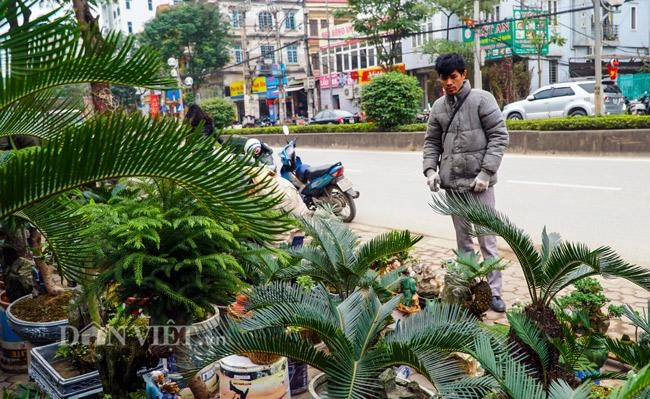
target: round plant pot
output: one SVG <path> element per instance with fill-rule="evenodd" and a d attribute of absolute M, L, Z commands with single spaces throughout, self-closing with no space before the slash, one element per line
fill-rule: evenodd
<path fill-rule="evenodd" d="M 326 391 L 327 383 L 327 377 L 325 373 L 322 373 L 315 376 L 309 383 L 308 387 L 309 397 L 313 399 L 327 398 L 327 389 Z"/>
<path fill-rule="evenodd" d="M 27 369 L 27 342 L 13 332 L 9 325 L 7 318 L 6 310 L 10 303 L 9 299 L 4 290 L 0 290 L 0 370 L 11 373 L 24 373 Z"/>
<path fill-rule="evenodd" d="M 21 301 L 31 297 L 31 293 L 18 299 L 9 305 L 6 311 L 8 323 L 11 329 L 19 336 L 37 346 L 48 344 L 61 341 L 64 337 L 65 328 L 68 324 L 68 318 L 60 320 L 45 322 L 34 322 L 18 319 L 11 311 L 13 306 Z"/>

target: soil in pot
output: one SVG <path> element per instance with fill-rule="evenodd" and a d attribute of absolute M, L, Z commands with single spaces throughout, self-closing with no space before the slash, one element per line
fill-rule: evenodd
<path fill-rule="evenodd" d="M 34 298 L 27 298 L 13 304 L 10 312 L 18 319 L 31 322 L 49 322 L 68 319 L 68 307 L 72 294 L 72 290 L 67 290 L 60 294 L 55 296 L 47 294 L 42 294 Z"/>
<path fill-rule="evenodd" d="M 61 359 L 55 361 L 50 364 L 62 378 L 67 379 L 71 378 L 76 377 L 83 374 L 72 362 L 70 359 Z"/>

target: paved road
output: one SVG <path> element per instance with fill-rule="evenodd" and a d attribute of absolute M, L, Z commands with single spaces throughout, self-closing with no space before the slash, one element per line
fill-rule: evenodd
<path fill-rule="evenodd" d="M 500 170 L 497 188 L 497 208 L 507 214 L 512 221 L 527 232 L 537 243 L 544 225 L 550 231 L 558 232 L 566 240 L 583 242 L 594 248 L 600 245 L 610 245 L 627 260 L 638 264 L 650 266 L 650 158 L 635 158 L 548 156 L 506 154 Z M 355 222 L 369 225 L 398 228 L 407 228 L 415 232 L 452 239 L 453 229 L 450 218 L 435 214 L 427 204 L 430 196 L 421 172 L 421 154 L 417 152 L 390 152 L 310 149 L 297 147 L 297 152 L 305 162 L 314 165 L 341 160 L 345 167 L 345 172 L 362 194 L 357 201 L 358 214 Z"/>

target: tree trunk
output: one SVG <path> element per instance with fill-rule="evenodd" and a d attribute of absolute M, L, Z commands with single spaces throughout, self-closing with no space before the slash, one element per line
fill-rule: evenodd
<path fill-rule="evenodd" d="M 537 59 L 537 63 L 538 69 L 537 74 L 538 72 L 538 87 L 539 89 L 542 85 L 542 77 L 541 60 L 541 56 L 539 52 L 538 51 Z"/>
<path fill-rule="evenodd" d="M 149 369 L 157 364 L 158 359 L 154 358 L 148 350 L 150 342 L 148 341 L 141 345 L 137 338 L 131 337 L 126 340 L 124 345 L 117 342 L 112 342 L 107 345 L 96 346 L 98 362 L 98 369 L 103 389 L 104 394 L 108 394 L 115 398 L 128 398 L 129 394 L 136 391 L 142 387 L 142 378 L 137 375 L 138 370 L 142 368 Z"/>
<path fill-rule="evenodd" d="M 40 274 L 41 279 L 45 287 L 46 292 L 51 295 L 58 295 L 64 292 L 63 287 L 55 281 L 55 277 L 49 265 L 44 260 L 42 256 L 42 234 L 35 228 L 30 228 L 29 231 L 30 234 L 28 240 L 32 248 L 32 252 L 34 255 L 33 260 Z"/>
<path fill-rule="evenodd" d="M 98 18 L 93 17 L 87 0 L 71 0 L 77 21 L 83 32 L 83 42 L 84 46 L 87 50 L 95 48 L 102 45 L 103 39 L 100 32 L 98 22 Z M 92 101 L 94 110 L 98 115 L 106 112 L 112 111 L 112 98 L 109 83 L 94 82 L 90 84 Z"/>
<path fill-rule="evenodd" d="M 450 25 L 450 19 L 452 14 L 448 14 L 447 16 L 446 33 L 446 40 L 449 41 Z"/>
<path fill-rule="evenodd" d="M 188 384 L 194 398 L 195 399 L 209 399 L 209 392 L 206 384 L 202 381 L 201 376 L 197 373 L 189 382 Z"/>

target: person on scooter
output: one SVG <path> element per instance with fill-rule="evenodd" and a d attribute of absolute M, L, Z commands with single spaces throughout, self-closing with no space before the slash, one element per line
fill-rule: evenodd
<path fill-rule="evenodd" d="M 257 159 L 262 163 L 269 166 L 273 170 L 275 171 L 275 166 L 272 155 L 273 151 L 271 147 L 257 139 L 251 138 L 246 140 L 243 150 L 244 154 L 252 154 L 253 158 Z"/>

